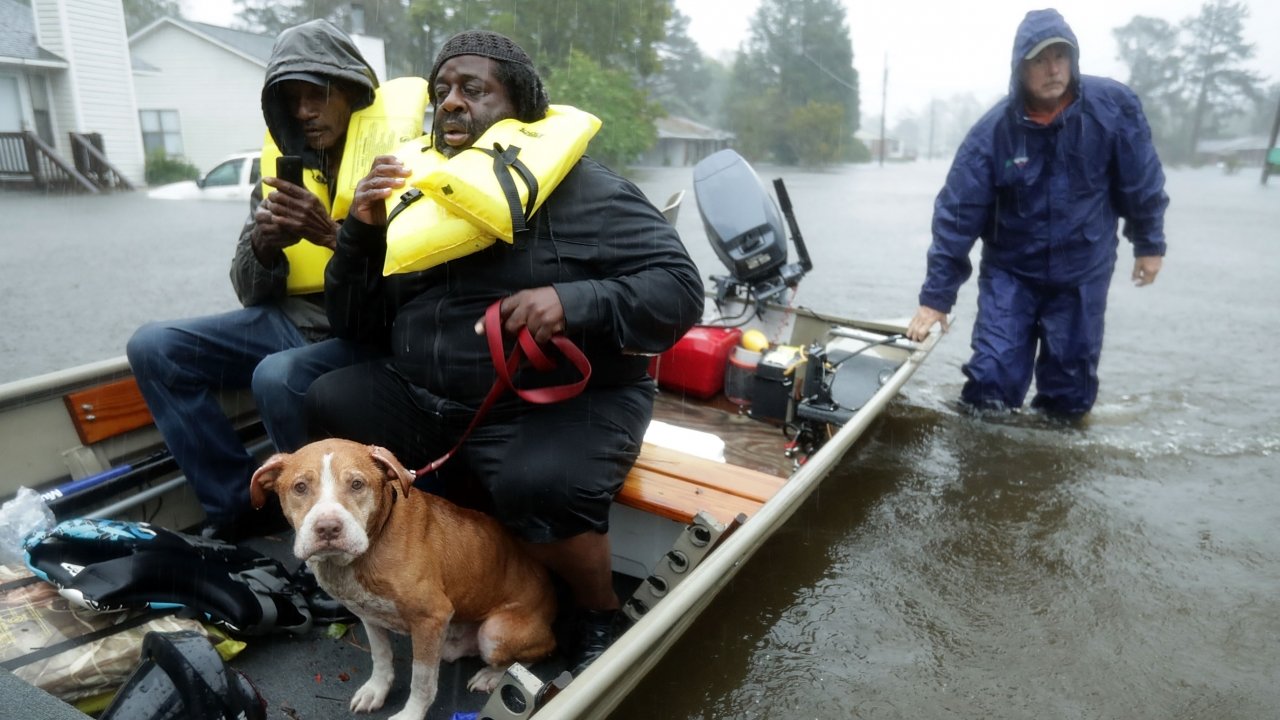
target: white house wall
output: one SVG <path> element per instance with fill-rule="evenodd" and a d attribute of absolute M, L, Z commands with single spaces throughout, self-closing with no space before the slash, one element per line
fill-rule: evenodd
<path fill-rule="evenodd" d="M 132 51 L 135 57 L 157 68 L 158 72 L 139 72 L 133 77 L 138 107 L 145 110 L 178 110 L 184 157 L 204 173 L 228 154 L 261 147 L 265 130 L 261 109 L 260 96 L 265 70 L 263 66 L 195 36 L 183 29 L 172 25 L 164 25 L 134 41 Z"/>
<path fill-rule="evenodd" d="M 48 77 L 51 100 L 50 114 L 55 137 L 55 149 L 62 157 L 70 157 L 70 143 L 66 132 L 78 128 L 77 107 L 75 100 L 75 79 L 68 70 L 51 72 Z M 38 45 L 70 62 L 74 54 L 64 35 L 65 30 L 66 10 L 61 0 L 33 0 L 32 5 L 34 12 Z"/>
<path fill-rule="evenodd" d="M 101 133 L 108 160 L 133 183 L 141 185 L 144 181 L 144 161 L 139 123 L 134 98 L 133 78 L 126 39 L 122 6 L 119 0 L 33 0 L 39 44 L 67 60 L 70 66 L 67 71 L 49 75 L 54 104 L 52 111 L 58 151 L 65 157 L 71 156 L 67 132 Z"/>

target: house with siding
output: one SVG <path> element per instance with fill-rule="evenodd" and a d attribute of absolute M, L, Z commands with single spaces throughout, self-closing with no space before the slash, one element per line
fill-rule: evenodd
<path fill-rule="evenodd" d="M 636 164 L 647 166 L 686 166 L 693 165 L 715 152 L 730 146 L 735 136 L 729 132 L 702 124 L 688 118 L 677 116 L 667 116 L 656 119 L 657 143 L 637 159 Z"/>
<path fill-rule="evenodd" d="M 64 159 L 74 156 L 69 132 L 99 135 L 103 152 L 117 171 L 130 181 L 141 185 L 144 175 L 144 158 L 121 0 L 0 0 L 0 133 L 31 132 Z"/>
<path fill-rule="evenodd" d="M 134 83 L 143 141 L 148 152 L 162 149 L 169 155 L 184 158 L 205 173 L 228 154 L 261 147 L 265 131 L 259 100 L 265 71 L 275 37 L 173 18 L 163 18 L 141 29 L 128 39 L 133 61 Z"/>

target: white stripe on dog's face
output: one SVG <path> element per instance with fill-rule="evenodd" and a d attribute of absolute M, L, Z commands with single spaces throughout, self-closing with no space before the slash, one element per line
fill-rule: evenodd
<path fill-rule="evenodd" d="M 335 467 L 335 453 L 329 452 L 322 456 L 318 480 L 311 489 L 315 496 L 314 504 L 308 509 L 295 537 L 294 550 L 296 557 L 305 560 L 317 554 L 331 556 L 341 562 L 348 562 L 368 550 L 368 538 L 363 522 L 342 502 L 342 467 Z"/>

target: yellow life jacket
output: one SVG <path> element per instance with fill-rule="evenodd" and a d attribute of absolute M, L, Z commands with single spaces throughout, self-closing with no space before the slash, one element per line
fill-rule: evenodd
<path fill-rule="evenodd" d="M 526 229 L 528 220 L 582 156 L 589 142 L 601 126 L 601 121 L 590 113 L 565 105 L 551 105 L 544 119 L 528 124 L 510 118 L 495 123 L 467 150 L 459 153 L 434 169 L 416 186 L 442 205 L 488 234 L 513 243 L 515 233 Z"/>
<path fill-rule="evenodd" d="M 394 153 L 411 173 L 401 193 L 393 193 L 387 200 L 386 254 L 383 275 L 423 270 L 487 248 L 495 242 L 495 236 L 484 232 L 438 203 L 417 186 L 425 177 L 448 160 L 432 146 L 431 136 L 424 136 L 400 146 Z"/>
<path fill-rule="evenodd" d="M 422 136 L 425 112 L 430 100 L 430 91 L 427 81 L 419 77 L 403 77 L 386 81 L 375 91 L 373 103 L 351 114 L 345 139 L 341 164 L 335 183 L 335 192 L 331 202 L 329 188 L 322 178 L 322 174 L 311 169 L 304 172 L 303 182 L 306 188 L 317 197 L 334 220 L 344 219 L 349 211 L 356 184 L 369 172 L 374 156 L 387 153 L 408 140 Z M 289 294 L 315 293 L 323 289 L 325 268 L 332 254 L 331 249 L 309 242 L 299 242 L 284 250 L 290 265 L 286 288 Z M 276 160 L 281 154 L 268 131 L 265 138 L 261 158 L 261 171 L 264 176 L 275 176 Z"/>

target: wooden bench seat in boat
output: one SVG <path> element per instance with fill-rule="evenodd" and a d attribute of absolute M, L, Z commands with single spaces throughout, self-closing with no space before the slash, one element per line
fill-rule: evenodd
<path fill-rule="evenodd" d="M 719 522 L 727 525 L 740 515 L 751 516 L 785 483 L 785 479 L 757 471 L 702 458 L 691 454 L 646 443 L 636 464 L 627 477 L 616 502 L 687 525 L 700 510 L 709 513 Z M 66 395 L 64 399 L 73 424 L 83 444 L 87 446 L 150 425 L 153 421 L 135 380 L 130 377 L 91 387 Z"/>
<path fill-rule="evenodd" d="M 683 523 L 689 523 L 700 510 L 708 513 L 727 526 L 740 514 L 750 517 L 785 484 L 785 479 L 743 467 L 717 462 L 686 453 L 646 443 L 634 467 L 627 477 L 616 501 L 625 505 Z"/>

